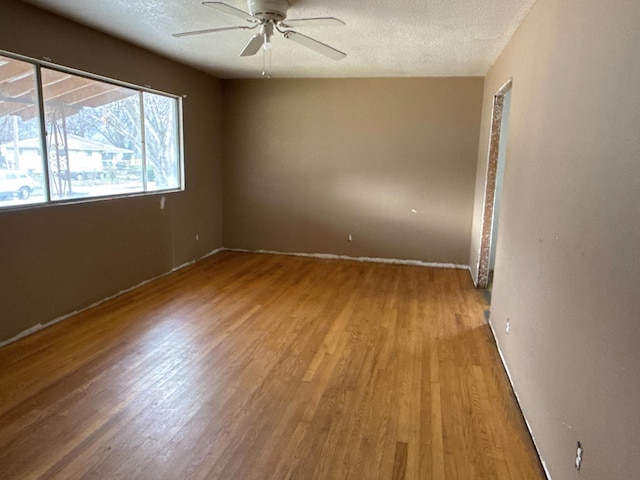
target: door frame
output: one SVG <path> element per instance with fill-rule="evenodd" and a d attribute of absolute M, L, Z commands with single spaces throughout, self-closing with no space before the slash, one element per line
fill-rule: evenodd
<path fill-rule="evenodd" d="M 493 232 L 492 230 L 496 188 L 498 165 L 499 151 L 504 103 L 504 96 L 512 90 L 512 79 L 509 79 L 494 95 L 493 101 L 491 126 L 484 194 L 484 199 L 478 268 L 477 283 L 477 288 L 488 288 L 489 284 L 490 268 L 490 252 L 493 239 Z"/>

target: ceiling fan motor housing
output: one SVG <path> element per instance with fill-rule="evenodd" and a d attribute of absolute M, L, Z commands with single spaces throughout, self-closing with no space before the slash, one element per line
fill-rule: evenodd
<path fill-rule="evenodd" d="M 286 0 L 248 0 L 248 7 L 251 15 L 262 20 L 269 20 L 277 22 L 284 20 L 286 17 L 289 6 L 289 2 Z"/>

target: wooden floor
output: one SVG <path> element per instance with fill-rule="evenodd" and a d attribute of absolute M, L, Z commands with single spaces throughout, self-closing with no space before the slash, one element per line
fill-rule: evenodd
<path fill-rule="evenodd" d="M 487 307 L 479 291 L 474 290 L 467 271 L 229 252 L 223 252 L 108 302 L 0 350 L 0 478 L 5 479 L 343 479 L 541 479 L 545 478 L 503 371 L 482 311 Z"/>

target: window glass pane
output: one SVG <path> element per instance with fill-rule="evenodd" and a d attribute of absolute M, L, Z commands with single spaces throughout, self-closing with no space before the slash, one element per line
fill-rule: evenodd
<path fill-rule="evenodd" d="M 140 96 L 138 91 L 128 88 L 63 72 L 42 68 L 42 77 L 51 191 L 52 200 L 105 196 L 119 194 L 143 192 L 142 164 L 141 160 L 142 152 L 140 110 Z"/>
<path fill-rule="evenodd" d="M 147 190 L 175 189 L 181 187 L 180 173 L 179 133 L 177 103 L 176 99 L 144 91 L 144 117 L 147 172 Z"/>
<path fill-rule="evenodd" d="M 46 185 L 43 181 L 43 162 L 40 121 L 38 110 L 36 70 L 34 65 L 0 55 L 0 208 L 46 201 L 45 189 Z"/>
<path fill-rule="evenodd" d="M 170 96 L 146 92 L 86 76 L 48 68 L 38 68 L 31 63 L 0 56 L 0 174 L 0 208 L 29 203 L 100 197 L 183 188 L 180 136 L 179 100 Z M 44 112 L 39 111 L 38 91 L 42 92 Z M 39 124 L 43 115 L 45 123 L 44 128 Z M 43 129 L 47 136 L 41 139 Z"/>

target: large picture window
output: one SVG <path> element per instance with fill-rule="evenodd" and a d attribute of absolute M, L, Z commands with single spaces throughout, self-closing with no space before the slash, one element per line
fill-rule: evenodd
<path fill-rule="evenodd" d="M 56 68 L 52 68 L 0 55 L 0 208 L 32 203 L 69 201 L 179 189 L 183 183 L 180 137 L 180 105 L 177 97 L 150 91 Z"/>
<path fill-rule="evenodd" d="M 6 57 L 0 56 L 0 207 L 44 202 L 47 198 L 42 166 L 44 164 L 41 137 L 41 130 L 37 89 L 37 71 L 35 65 Z"/>

